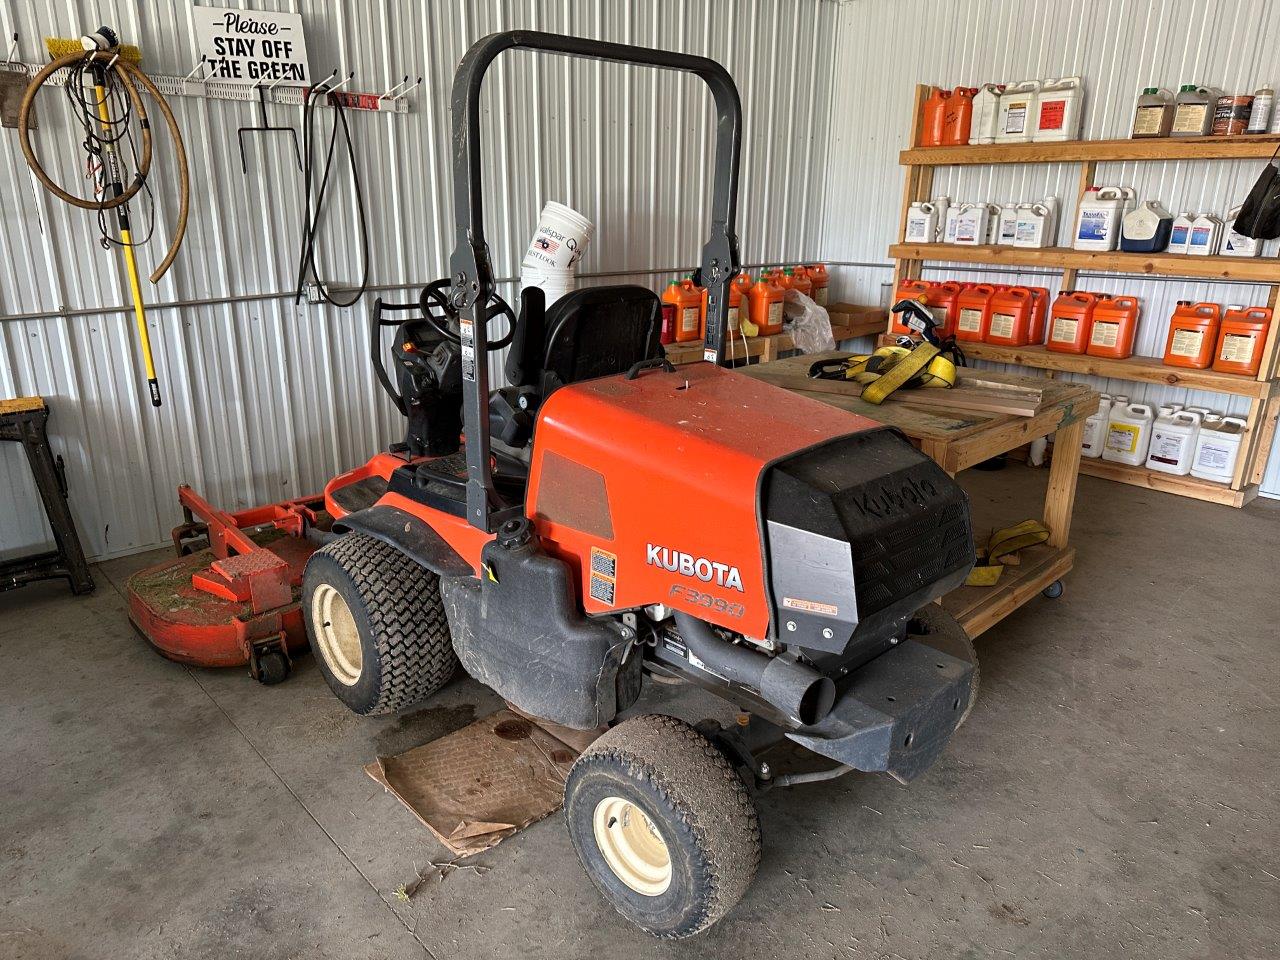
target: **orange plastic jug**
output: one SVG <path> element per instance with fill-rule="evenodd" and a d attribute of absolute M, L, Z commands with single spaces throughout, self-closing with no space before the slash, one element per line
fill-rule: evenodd
<path fill-rule="evenodd" d="M 789 287 L 811 298 L 813 287 L 807 271 L 803 266 L 796 266 L 783 271 L 790 279 Z"/>
<path fill-rule="evenodd" d="M 1221 322 L 1221 309 L 1218 304 L 1201 302 L 1193 304 L 1187 301 L 1179 301 L 1171 319 L 1163 360 L 1164 365 L 1201 369 L 1208 368 L 1212 364 Z"/>
<path fill-rule="evenodd" d="M 813 285 L 813 292 L 812 296 L 816 303 L 825 307 L 828 302 L 828 296 L 829 274 L 824 264 L 819 263 L 807 265 L 806 269 Z"/>
<path fill-rule="evenodd" d="M 903 279 L 899 283 L 894 295 L 894 304 L 905 299 L 914 299 L 926 305 L 930 304 L 930 290 L 934 286 L 933 282 L 917 279 Z M 900 315 L 891 313 L 890 333 L 898 335 L 908 335 L 914 332 L 899 321 Z"/>
<path fill-rule="evenodd" d="M 1089 355 L 1117 359 L 1127 359 L 1132 353 L 1140 309 L 1138 299 L 1130 296 L 1117 296 L 1097 302 L 1094 308 L 1089 342 L 1085 352 Z"/>
<path fill-rule="evenodd" d="M 945 145 L 967 145 L 969 141 L 973 110 L 973 98 L 978 89 L 957 86 L 944 106 L 943 115 L 943 128 L 940 142 Z"/>
<path fill-rule="evenodd" d="M 955 331 L 956 340 L 979 342 L 986 339 L 991 317 L 991 301 L 997 291 L 991 284 L 975 284 L 962 291 L 957 297 L 958 315 Z"/>
<path fill-rule="evenodd" d="M 1046 347 L 1050 351 L 1079 354 L 1084 354 L 1088 345 L 1092 324 L 1094 308 L 1098 301 L 1097 295 L 1082 291 L 1065 291 L 1055 300 L 1051 312 L 1051 322 Z"/>
<path fill-rule="evenodd" d="M 675 306 L 677 311 L 675 337 L 675 342 L 687 342 L 699 340 L 701 336 L 703 293 L 700 287 L 696 286 L 691 279 L 673 280 L 664 292 L 662 300 Z"/>
<path fill-rule="evenodd" d="M 932 284 L 928 296 L 928 304 L 931 308 L 938 325 L 935 330 L 935 334 L 940 337 L 949 336 L 956 328 L 959 312 L 958 298 L 965 288 L 965 284 L 953 281 Z"/>
<path fill-rule="evenodd" d="M 1267 335 L 1272 318 L 1272 309 L 1260 307 L 1249 307 L 1228 310 L 1222 323 L 1216 346 L 1212 367 L 1216 371 L 1256 377 L 1260 368 Z"/>
<path fill-rule="evenodd" d="M 1015 286 L 1007 290 L 997 292 L 991 296 L 985 341 L 993 344 L 1011 346 L 1026 346 L 1031 340 L 1034 304 L 1034 295 L 1028 288 Z"/>
<path fill-rule="evenodd" d="M 783 323 L 783 289 L 773 278 L 763 273 L 751 288 L 748 298 L 750 322 L 757 327 L 757 336 L 769 336 L 781 332 Z"/>
<path fill-rule="evenodd" d="M 1048 289 L 1041 287 L 1026 287 L 1032 294 L 1032 318 L 1029 344 L 1038 345 L 1043 344 L 1045 337 L 1050 296 Z"/>
<path fill-rule="evenodd" d="M 950 92 L 939 88 L 935 88 L 924 104 L 922 114 L 922 128 L 920 134 L 920 146 L 938 146 L 942 144 L 945 130 L 945 111 L 951 96 Z"/>
<path fill-rule="evenodd" d="M 734 278 L 729 287 L 729 294 L 727 318 L 727 329 L 730 335 L 737 334 L 740 328 L 740 312 L 746 306 L 745 299 L 748 295 L 752 285 L 752 281 L 747 273 L 743 272 Z"/>

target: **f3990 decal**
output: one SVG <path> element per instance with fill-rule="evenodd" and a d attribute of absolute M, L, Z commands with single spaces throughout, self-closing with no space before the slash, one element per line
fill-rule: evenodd
<path fill-rule="evenodd" d="M 687 602 L 698 605 L 734 618 L 740 618 L 745 615 L 745 605 L 731 601 L 679 584 L 675 584 L 670 587 L 669 596 L 682 599 Z"/>

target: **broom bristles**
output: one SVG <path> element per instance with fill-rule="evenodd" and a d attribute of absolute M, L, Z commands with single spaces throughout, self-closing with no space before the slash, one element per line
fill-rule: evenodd
<path fill-rule="evenodd" d="M 45 37 L 44 43 L 49 54 L 54 59 L 74 53 L 81 53 L 86 52 L 79 38 L 74 39 L 55 37 Z M 123 44 L 115 51 L 123 59 L 131 61 L 136 64 L 141 62 L 142 56 L 140 50 L 137 46 L 129 44 Z"/>

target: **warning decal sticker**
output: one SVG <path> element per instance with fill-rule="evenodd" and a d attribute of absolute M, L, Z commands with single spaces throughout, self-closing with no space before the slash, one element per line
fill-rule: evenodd
<path fill-rule="evenodd" d="M 838 616 L 838 609 L 836 605 L 803 599 L 784 597 L 782 603 L 783 607 L 821 615 Z"/>
<path fill-rule="evenodd" d="M 590 556 L 590 574 L 589 593 L 592 598 L 606 605 L 614 605 L 615 599 L 617 556 L 593 545 Z"/>

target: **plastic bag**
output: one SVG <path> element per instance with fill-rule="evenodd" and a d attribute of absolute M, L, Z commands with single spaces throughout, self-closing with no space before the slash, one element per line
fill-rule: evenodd
<path fill-rule="evenodd" d="M 808 354 L 834 350 L 835 343 L 827 310 L 809 297 L 792 288 L 784 291 L 784 325 L 791 335 L 796 348 L 803 354 Z"/>

